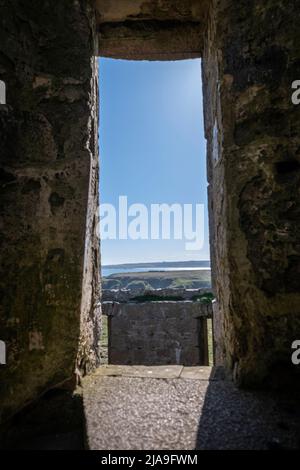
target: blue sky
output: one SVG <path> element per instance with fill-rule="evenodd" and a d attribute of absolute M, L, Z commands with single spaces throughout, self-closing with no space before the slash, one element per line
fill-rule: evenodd
<path fill-rule="evenodd" d="M 99 143 L 100 149 L 100 185 L 101 203 L 110 203 L 118 207 L 118 199 L 120 195 L 127 195 L 129 204 L 142 203 L 150 207 L 151 203 L 205 204 L 205 242 L 202 251 L 185 251 L 185 240 L 105 240 L 101 242 L 102 264 L 116 264 L 118 263 L 209 259 L 207 211 L 206 143 L 204 138 L 201 73 L 200 60 L 190 60 L 171 62 L 126 61 L 107 59 L 99 59 L 100 109 Z"/>

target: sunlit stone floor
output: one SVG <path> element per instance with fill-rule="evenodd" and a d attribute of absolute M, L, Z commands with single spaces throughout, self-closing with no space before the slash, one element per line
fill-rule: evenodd
<path fill-rule="evenodd" d="M 240 391 L 232 382 L 225 380 L 221 369 L 213 369 L 206 367 L 161 366 L 157 367 L 129 366 L 103 366 L 83 381 L 83 402 L 86 425 L 86 441 L 90 449 L 123 450 L 145 449 L 150 450 L 228 449 L 290 449 L 299 447 L 299 408 L 297 402 L 288 397 L 260 392 Z"/>

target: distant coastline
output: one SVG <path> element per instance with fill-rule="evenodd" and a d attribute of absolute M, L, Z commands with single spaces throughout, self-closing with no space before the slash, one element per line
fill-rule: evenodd
<path fill-rule="evenodd" d="M 171 261 L 157 262 L 135 263 L 129 263 L 109 265 L 103 265 L 102 268 L 107 269 L 121 269 L 122 271 L 126 269 L 145 268 L 203 268 L 210 268 L 210 260 L 203 260 L 199 261 Z"/>
<path fill-rule="evenodd" d="M 123 275 L 135 273 L 137 274 L 142 273 L 157 273 L 169 272 L 171 277 L 172 272 L 175 277 L 179 277 L 178 276 L 180 272 L 185 273 L 184 277 L 188 276 L 188 272 L 196 272 L 205 271 L 210 272 L 210 260 L 203 260 L 201 261 L 185 261 L 165 262 L 127 263 L 115 265 L 106 265 L 102 266 L 101 270 L 103 278 L 108 278 L 115 275 Z"/>

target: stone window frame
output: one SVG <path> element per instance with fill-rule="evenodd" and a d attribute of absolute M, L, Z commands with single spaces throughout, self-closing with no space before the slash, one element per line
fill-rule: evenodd
<path fill-rule="evenodd" d="M 6 105 L 6 85 L 5 81 L 1 80 L 0 81 L 0 105 Z"/>

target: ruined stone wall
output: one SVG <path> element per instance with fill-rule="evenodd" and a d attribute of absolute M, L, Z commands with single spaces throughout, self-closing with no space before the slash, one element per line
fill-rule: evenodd
<path fill-rule="evenodd" d="M 248 385 L 261 384 L 272 377 L 283 383 L 291 377 L 296 368 L 291 363 L 291 343 L 300 336 L 300 124 L 300 108 L 291 103 L 292 82 L 300 78 L 300 37 L 299 28 L 300 6 L 299 1 L 259 0 L 234 2 L 230 0 L 217 0 L 212 2 L 203 60 L 203 77 L 205 100 L 205 124 L 208 143 L 208 163 L 211 240 L 214 287 L 219 304 L 215 319 L 219 361 L 223 359 L 238 382 Z"/>
<path fill-rule="evenodd" d="M 0 337 L 7 345 L 7 365 L 0 367 L 0 421 L 50 387 L 73 376 L 77 362 L 77 373 L 88 370 L 97 363 L 98 322 L 99 308 L 94 301 L 99 298 L 99 274 L 98 245 L 95 235 L 96 220 L 94 215 L 98 200 L 97 111 L 97 69 L 95 55 L 96 40 L 94 12 L 89 1 L 78 0 L 46 1 L 0 1 L 0 79 L 6 83 L 7 105 L 0 105 L 0 172 L 1 212 Z"/>
<path fill-rule="evenodd" d="M 198 302 L 184 301 L 157 301 L 153 302 L 134 303 L 132 302 L 124 303 L 115 302 L 103 303 L 103 314 L 108 315 L 108 358 L 110 364 L 160 365 L 173 364 L 179 364 L 187 366 L 208 365 L 208 350 L 207 327 L 206 319 L 211 317 L 211 304 L 206 305 Z"/>

